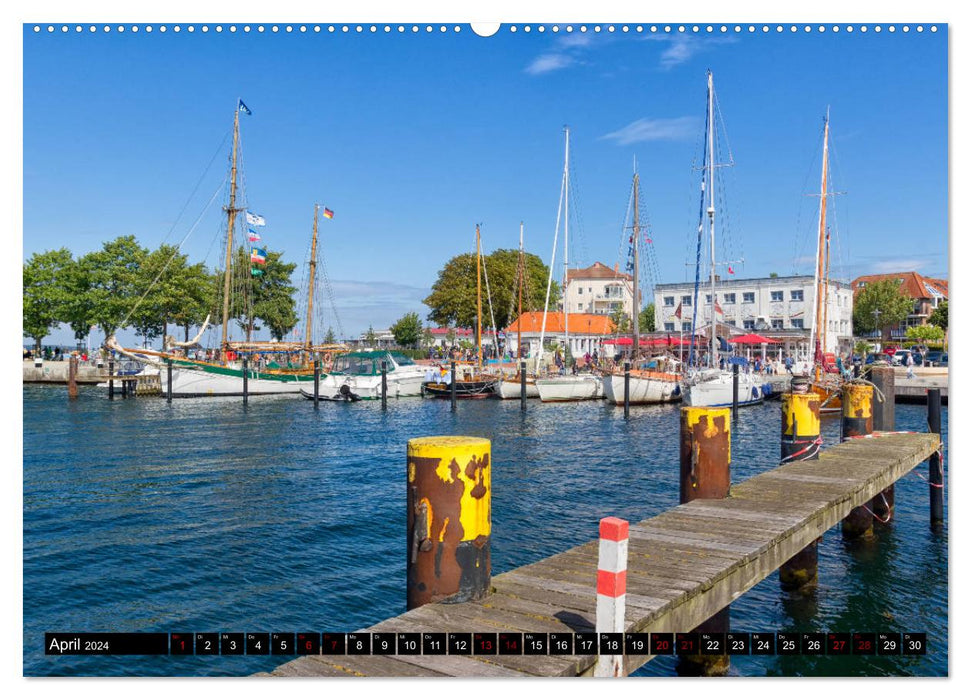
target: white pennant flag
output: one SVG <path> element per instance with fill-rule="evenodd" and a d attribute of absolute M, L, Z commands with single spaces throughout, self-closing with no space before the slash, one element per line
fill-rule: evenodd
<path fill-rule="evenodd" d="M 248 211 L 246 213 L 246 220 L 248 224 L 256 226 L 265 226 L 265 220 L 262 216 L 254 214 Z"/>

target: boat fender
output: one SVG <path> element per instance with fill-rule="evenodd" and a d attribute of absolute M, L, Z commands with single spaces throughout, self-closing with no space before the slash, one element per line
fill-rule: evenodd
<path fill-rule="evenodd" d="M 759 388 L 757 387 L 752 387 L 752 398 L 754 399 L 758 399 L 759 397 Z"/>

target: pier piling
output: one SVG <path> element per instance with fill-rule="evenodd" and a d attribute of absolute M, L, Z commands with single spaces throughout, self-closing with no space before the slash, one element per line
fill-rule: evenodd
<path fill-rule="evenodd" d="M 243 392 L 243 403 L 245 406 L 248 402 L 248 358 L 244 357 L 242 361 Z"/>
<path fill-rule="evenodd" d="M 108 395 L 109 399 L 114 399 L 114 382 L 113 378 L 114 374 L 114 360 L 109 358 L 108 365 L 108 373 L 109 377 L 108 386 Z"/>
<path fill-rule="evenodd" d="M 171 358 L 167 358 L 166 362 L 167 382 L 166 397 L 167 403 L 171 403 L 172 399 L 172 367 L 173 363 Z"/>
<path fill-rule="evenodd" d="M 629 536 L 629 521 L 614 517 L 608 517 L 601 520 L 599 526 L 599 536 L 596 615 L 595 628 L 598 634 L 610 633 L 615 634 L 625 632 L 626 594 Z M 618 677 L 626 675 L 623 654 L 599 655 L 594 670 L 594 677 Z"/>
<path fill-rule="evenodd" d="M 782 416 L 781 463 L 818 459 L 821 442 L 820 435 L 820 398 L 815 392 L 799 393 L 789 392 L 782 395 Z M 794 591 L 810 588 L 818 582 L 818 538 L 778 568 L 780 585 L 783 590 Z"/>
<path fill-rule="evenodd" d="M 737 420 L 738 414 L 738 397 L 739 393 L 738 389 L 739 377 L 739 366 L 737 363 L 733 363 L 733 370 L 732 372 L 733 376 L 732 381 L 733 385 L 732 394 L 732 418 Z"/>
<path fill-rule="evenodd" d="M 450 397 L 451 404 L 450 408 L 452 412 L 455 412 L 457 407 L 456 380 L 456 363 L 453 359 L 451 362 L 451 374 Z"/>
<path fill-rule="evenodd" d="M 73 399 L 78 397 L 77 375 L 78 371 L 78 357 L 73 354 L 69 356 L 68 375 L 68 397 Z"/>
<path fill-rule="evenodd" d="M 894 371 L 891 366 L 875 366 L 871 367 L 870 378 L 876 389 L 873 404 L 873 431 L 895 431 L 895 388 Z M 872 501 L 873 512 L 880 520 L 889 521 L 893 517 L 895 498 L 895 486 L 891 485 Z"/>
<path fill-rule="evenodd" d="M 320 373 L 320 360 L 318 356 L 314 360 L 314 392 L 313 405 L 315 409 L 319 409 L 319 395 Z"/>
<path fill-rule="evenodd" d="M 850 382 L 844 385 L 842 396 L 841 442 L 851 438 L 873 434 L 873 387 L 868 384 Z M 872 538 L 874 517 L 869 503 L 853 509 L 840 525 L 844 539 Z"/>
<path fill-rule="evenodd" d="M 527 399 L 526 368 L 526 363 L 524 360 L 520 362 L 520 389 L 521 411 L 526 412 Z"/>
<path fill-rule="evenodd" d="M 386 410 L 387 406 L 387 361 L 382 359 L 381 366 L 381 400 L 382 410 Z"/>
<path fill-rule="evenodd" d="M 624 368 L 624 415 L 625 419 L 629 418 L 629 402 L 630 398 L 629 394 L 630 380 L 630 371 L 631 363 L 626 360 Z"/>
<path fill-rule="evenodd" d="M 728 408 L 683 407 L 681 411 L 680 428 L 680 503 L 685 504 L 697 499 L 722 499 L 729 496 L 730 486 L 730 413 Z M 704 655 L 700 654 L 680 655 L 677 668 L 679 675 L 724 675 L 729 669 L 729 659 L 727 655 Z M 730 630 L 730 607 L 726 606 L 696 628 L 693 632 L 723 634 Z"/>
<path fill-rule="evenodd" d="M 431 602 L 459 603 L 482 599 L 489 593 L 491 577 L 491 441 L 482 437 L 440 436 L 410 439 L 407 448 L 407 473 L 408 485 L 407 508 L 408 545 L 407 566 L 407 606 L 409 610 Z"/>
<path fill-rule="evenodd" d="M 942 456 L 943 452 L 943 444 L 938 451 L 929 457 L 929 463 L 930 519 L 932 528 L 940 528 L 944 522 L 944 508 L 943 501 L 944 481 Z M 941 391 L 937 388 L 928 390 L 927 404 L 928 408 L 928 431 L 941 436 Z"/>

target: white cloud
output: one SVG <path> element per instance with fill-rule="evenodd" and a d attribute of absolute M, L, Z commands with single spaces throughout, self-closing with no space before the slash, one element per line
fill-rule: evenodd
<path fill-rule="evenodd" d="M 932 263 L 929 260 L 899 258 L 895 259 L 885 259 L 877 261 L 871 266 L 874 274 L 882 274 L 896 272 L 918 271 Z"/>
<path fill-rule="evenodd" d="M 525 72 L 534 75 L 544 74 L 552 71 L 564 68 L 576 62 L 571 56 L 561 53 L 551 53 L 542 55 L 536 58 L 530 65 L 526 67 Z"/>
<path fill-rule="evenodd" d="M 661 68 L 668 69 L 686 62 L 701 49 L 700 42 L 689 36 L 677 36 L 672 39 L 668 48 L 663 51 L 660 57 Z"/>
<path fill-rule="evenodd" d="M 680 117 L 668 119 L 639 119 L 616 131 L 606 134 L 600 138 L 614 141 L 619 145 L 628 145 L 634 143 L 646 141 L 671 140 L 682 140 L 691 137 L 698 129 L 697 119 L 693 117 Z"/>

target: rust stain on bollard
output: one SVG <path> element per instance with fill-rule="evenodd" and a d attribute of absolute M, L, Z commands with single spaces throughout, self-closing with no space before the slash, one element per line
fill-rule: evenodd
<path fill-rule="evenodd" d="M 680 502 L 685 503 L 698 498 L 723 498 L 728 495 L 730 487 L 730 411 L 726 408 L 685 407 L 681 409 L 680 454 Z"/>
<path fill-rule="evenodd" d="M 491 442 L 484 438 L 447 436 L 412 439 L 408 444 L 408 516 L 407 605 L 409 609 L 432 602 L 463 602 L 482 598 L 489 592 L 491 577 Z"/>

